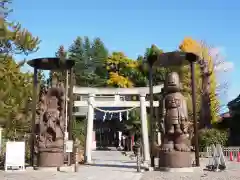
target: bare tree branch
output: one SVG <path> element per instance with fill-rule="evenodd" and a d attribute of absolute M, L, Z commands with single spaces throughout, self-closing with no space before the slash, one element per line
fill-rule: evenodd
<path fill-rule="evenodd" d="M 207 67 L 209 68 L 205 75 L 207 76 L 211 76 L 213 72 L 218 73 L 225 73 L 229 71 L 232 67 L 231 63 L 227 62 L 226 61 L 224 57 L 221 53 L 219 49 L 213 46 L 206 43 L 206 41 L 201 41 L 200 44 L 200 50 L 199 55 L 200 53 L 200 58 L 199 62 L 200 68 L 207 68 L 203 66 L 207 62 L 204 62 L 208 60 L 208 65 L 210 65 L 210 67 Z M 224 82 L 219 82 L 219 83 L 216 88 L 216 93 L 218 96 L 223 93 L 226 94 L 227 91 L 229 86 L 229 82 L 227 82 L 227 80 L 222 81 Z"/>

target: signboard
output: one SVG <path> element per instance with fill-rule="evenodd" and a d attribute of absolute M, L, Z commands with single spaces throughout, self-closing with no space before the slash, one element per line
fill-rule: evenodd
<path fill-rule="evenodd" d="M 65 152 L 73 152 L 73 141 L 71 140 L 67 140 L 65 146 Z"/>
<path fill-rule="evenodd" d="M 5 165 L 5 171 L 9 170 L 8 169 L 8 168 L 21 170 L 25 170 L 25 142 L 10 142 L 10 141 L 6 143 L 6 148 Z"/>

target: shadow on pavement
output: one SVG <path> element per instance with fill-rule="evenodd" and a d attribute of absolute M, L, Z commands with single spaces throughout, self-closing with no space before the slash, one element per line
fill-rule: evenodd
<path fill-rule="evenodd" d="M 132 160 L 127 161 L 129 160 L 118 160 L 118 162 L 123 163 L 129 163 L 134 164 L 135 163 L 136 165 L 136 161 Z M 116 161 L 111 159 L 108 160 L 96 159 L 91 160 L 94 162 L 99 161 L 97 162 L 101 161 L 110 162 Z M 98 164 L 102 164 L 100 163 L 95 163 Z M 128 166 L 130 165 L 125 165 Z M 94 165 L 93 163 L 92 165 Z"/>
<path fill-rule="evenodd" d="M 111 151 L 113 150 L 107 147 L 97 147 L 96 150 L 99 151 Z"/>
<path fill-rule="evenodd" d="M 91 164 L 88 166 L 102 167 L 109 167 L 124 168 L 137 168 L 137 166 L 131 165 L 121 165 L 107 164 Z"/>

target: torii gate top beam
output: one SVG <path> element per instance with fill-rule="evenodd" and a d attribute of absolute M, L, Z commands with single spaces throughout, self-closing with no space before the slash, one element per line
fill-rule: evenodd
<path fill-rule="evenodd" d="M 76 94 L 87 95 L 85 94 L 106 95 L 117 95 L 115 94 L 124 95 L 136 95 L 145 94 L 149 94 L 149 87 L 144 87 L 126 88 L 98 88 L 82 87 L 74 86 L 73 89 L 73 93 Z M 156 85 L 158 86 L 153 86 L 153 92 L 154 94 L 159 93 L 161 93 L 161 91 L 163 87 L 163 85 Z"/>

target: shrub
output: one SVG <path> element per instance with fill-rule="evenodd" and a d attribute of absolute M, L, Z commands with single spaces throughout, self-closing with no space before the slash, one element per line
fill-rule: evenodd
<path fill-rule="evenodd" d="M 84 120 L 75 120 L 73 124 L 73 133 L 74 139 L 78 139 L 80 141 L 80 145 L 83 149 L 83 147 L 85 143 L 85 138 L 86 134 L 85 136 L 86 124 L 86 119 Z"/>
<path fill-rule="evenodd" d="M 228 138 L 228 131 L 224 130 L 220 130 L 216 129 L 212 128 L 214 129 L 204 129 L 199 132 L 199 146 L 201 151 L 207 149 L 205 148 L 212 145 L 212 144 L 216 145 L 217 144 L 222 144 L 220 145 L 225 146 L 227 144 Z"/>

